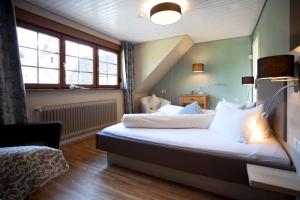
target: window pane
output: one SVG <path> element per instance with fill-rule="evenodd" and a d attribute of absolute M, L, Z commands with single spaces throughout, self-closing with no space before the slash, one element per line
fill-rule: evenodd
<path fill-rule="evenodd" d="M 37 68 L 31 67 L 22 66 L 22 71 L 23 79 L 24 83 L 37 83 Z"/>
<path fill-rule="evenodd" d="M 73 56 L 78 57 L 78 43 L 72 42 L 70 41 L 66 41 L 65 44 L 65 49 L 66 49 L 65 51 L 66 55 L 70 55 Z"/>
<path fill-rule="evenodd" d="M 108 72 L 108 67 L 106 63 L 101 63 L 100 61 L 99 66 L 99 74 L 107 74 Z"/>
<path fill-rule="evenodd" d="M 101 75 L 99 77 L 99 84 L 102 85 L 107 85 L 107 76 Z"/>
<path fill-rule="evenodd" d="M 20 47 L 19 46 L 19 51 L 21 62 L 22 65 L 37 66 L 37 50 L 31 49 Z"/>
<path fill-rule="evenodd" d="M 18 27 L 17 26 L 17 30 L 18 40 L 19 46 L 21 46 L 33 48 L 37 49 L 37 32 L 22 28 Z"/>
<path fill-rule="evenodd" d="M 110 85 L 117 85 L 117 76 L 108 76 L 107 79 L 107 84 Z"/>
<path fill-rule="evenodd" d="M 107 62 L 107 53 L 109 52 L 99 49 L 98 51 L 99 61 L 102 62 Z"/>
<path fill-rule="evenodd" d="M 66 84 L 78 84 L 78 74 L 80 73 L 71 71 L 66 71 Z"/>
<path fill-rule="evenodd" d="M 79 71 L 92 72 L 93 72 L 93 62 L 92 60 L 80 59 L 79 60 Z"/>
<path fill-rule="evenodd" d="M 59 39 L 55 37 L 40 33 L 39 32 L 38 37 L 39 50 L 48 51 L 54 53 L 59 53 Z"/>
<path fill-rule="evenodd" d="M 108 64 L 108 74 L 115 75 L 117 75 L 117 65 Z"/>
<path fill-rule="evenodd" d="M 51 53 L 40 51 L 39 52 L 39 66 L 41 67 L 54 68 L 58 69 L 59 67 L 59 56 L 60 55 Z"/>
<path fill-rule="evenodd" d="M 66 55 L 65 66 L 66 70 L 72 70 L 76 71 L 80 70 L 78 68 L 78 58 L 67 56 Z"/>
<path fill-rule="evenodd" d="M 79 84 L 92 84 L 93 82 L 93 74 L 91 73 L 85 73 L 81 72 L 80 74 L 79 72 Z"/>
<path fill-rule="evenodd" d="M 108 55 L 107 61 L 108 63 L 117 64 L 117 54 L 113 53 L 110 52 Z"/>
<path fill-rule="evenodd" d="M 58 84 L 59 82 L 59 70 L 49 69 L 45 69 L 39 68 L 39 83 L 48 84 Z"/>
<path fill-rule="evenodd" d="M 93 48 L 89 46 L 80 44 L 79 47 L 79 56 L 80 58 L 91 59 L 93 58 Z"/>

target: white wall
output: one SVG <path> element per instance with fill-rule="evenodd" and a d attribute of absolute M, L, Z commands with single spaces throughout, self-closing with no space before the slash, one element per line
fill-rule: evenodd
<path fill-rule="evenodd" d="M 193 42 L 189 36 L 185 35 L 183 36 L 179 36 L 138 44 L 134 46 L 134 59 L 135 73 L 135 77 L 136 93 L 146 93 L 155 85 L 184 54 L 190 49 L 193 44 Z"/>

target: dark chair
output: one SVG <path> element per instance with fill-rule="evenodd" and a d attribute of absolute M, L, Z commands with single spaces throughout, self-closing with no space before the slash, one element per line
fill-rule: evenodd
<path fill-rule="evenodd" d="M 46 146 L 58 149 L 59 147 L 61 132 L 62 126 L 62 122 L 42 122 L 23 124 L 4 125 L 0 125 L 0 147 L 4 147 L 21 146 L 29 145 Z"/>
<path fill-rule="evenodd" d="M 0 147 L 29 146 L 27 145 L 44 146 L 51 147 L 57 149 L 59 148 L 62 126 L 62 122 L 39 122 L 37 123 L 18 124 L 8 125 L 0 125 Z M 64 167 L 61 171 L 57 171 L 53 168 L 45 168 L 47 171 L 52 170 L 52 174 L 57 174 L 65 172 L 69 168 L 67 164 L 63 165 L 62 162 L 62 157 L 56 168 L 64 166 Z M 28 195 L 30 191 L 28 192 L 25 188 L 22 195 L 26 195 L 25 200 L 29 199 Z M 37 183 L 31 180 L 32 183 L 27 183 L 29 184 L 28 188 L 32 189 L 33 185 Z M 0 192 L 0 200 L 1 198 L 1 190 Z M 8 185 L 11 183 L 5 183 Z M 63 157 L 63 161 L 66 162 L 64 159 Z M 5 191 L 9 193 L 6 189 Z M 54 177 L 48 176 L 52 178 Z M 13 179 L 12 182 L 13 184 Z M 3 190 L 3 185 L 2 188 Z"/>

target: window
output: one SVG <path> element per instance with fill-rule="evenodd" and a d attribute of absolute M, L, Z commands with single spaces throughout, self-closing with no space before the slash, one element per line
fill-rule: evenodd
<path fill-rule="evenodd" d="M 98 50 L 99 64 L 99 85 L 108 86 L 117 86 L 118 84 L 118 54 L 108 51 L 100 49 Z"/>
<path fill-rule="evenodd" d="M 18 27 L 17 30 L 19 46 L 19 52 L 21 61 L 22 71 L 24 83 L 33 84 L 59 84 L 59 61 L 60 57 L 59 46 L 59 39 L 56 37 L 42 33 L 30 30 L 24 28 Z"/>
<path fill-rule="evenodd" d="M 82 44 L 75 42 L 67 40 L 65 42 L 65 50 L 66 54 L 65 59 L 65 80 L 66 84 L 92 85 L 93 83 L 93 48 L 87 45 Z"/>
<path fill-rule="evenodd" d="M 21 22 L 18 24 L 17 31 L 19 46 L 19 51 L 21 63 L 23 78 L 26 88 L 41 89 L 65 89 L 70 88 L 71 85 L 79 85 L 90 88 L 119 88 L 119 65 L 118 61 L 119 57 L 119 51 L 114 49 L 114 47 L 105 49 L 105 50 L 99 48 L 100 42 L 96 40 L 90 41 L 69 36 L 59 32 L 53 31 Z"/>

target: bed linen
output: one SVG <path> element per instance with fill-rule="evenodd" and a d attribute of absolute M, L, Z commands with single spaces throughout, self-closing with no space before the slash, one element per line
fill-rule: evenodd
<path fill-rule="evenodd" d="M 177 147 L 194 150 L 198 151 L 230 156 L 243 159 L 263 162 L 283 166 L 290 166 L 291 162 L 287 154 L 277 140 L 272 136 L 256 143 L 248 144 L 240 143 L 221 136 L 207 129 L 157 129 L 135 128 L 127 128 L 121 123 L 102 129 L 102 134 L 107 134 L 123 138 L 130 138 L 139 141 L 143 141 Z"/>
<path fill-rule="evenodd" d="M 166 114 L 124 114 L 121 121 L 122 121 L 123 125 L 128 128 L 148 128 L 154 129 L 177 128 L 181 129 L 190 128 L 194 128 L 207 129 L 210 125 L 215 115 L 214 113 L 206 113 L 204 114 L 170 114 L 172 115 Z"/>

